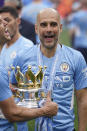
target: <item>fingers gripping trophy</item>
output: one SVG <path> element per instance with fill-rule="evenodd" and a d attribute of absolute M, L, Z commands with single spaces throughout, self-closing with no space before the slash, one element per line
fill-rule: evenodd
<path fill-rule="evenodd" d="M 39 69 L 37 73 L 35 75 L 32 71 L 32 67 L 30 66 L 29 65 L 28 69 L 24 75 L 20 70 L 20 68 L 18 65 L 16 68 L 16 72 L 14 67 L 12 67 L 12 69 L 14 72 L 16 80 L 17 80 L 18 88 L 13 89 L 15 90 L 14 97 L 21 99 L 17 102 L 17 105 L 30 108 L 38 108 L 40 105 L 40 103 L 44 103 L 44 102 L 46 98 L 46 93 L 44 89 L 42 87 L 43 79 L 46 68 L 46 66 L 44 66 L 44 70 L 40 65 L 39 68 Z M 29 94 L 28 95 L 27 99 L 26 97 L 25 99 L 25 93 Z"/>

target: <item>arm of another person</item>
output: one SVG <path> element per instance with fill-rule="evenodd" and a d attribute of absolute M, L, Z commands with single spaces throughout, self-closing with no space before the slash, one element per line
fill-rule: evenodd
<path fill-rule="evenodd" d="M 77 90 L 76 93 L 77 104 L 78 110 L 78 131 L 86 131 L 87 123 L 87 88 L 83 88 L 85 89 Z"/>
<path fill-rule="evenodd" d="M 78 54 L 76 58 L 74 58 L 76 63 L 74 64 L 76 65 L 75 72 L 75 77 L 74 75 L 75 80 L 75 84 L 76 92 L 75 90 L 77 103 L 78 117 L 78 131 L 86 131 L 87 121 L 87 87 L 86 89 L 87 85 L 87 66 L 83 56 L 80 52 L 77 52 L 77 54 Z"/>
<path fill-rule="evenodd" d="M 37 117 L 45 116 L 49 116 L 48 117 L 56 115 L 58 109 L 57 104 L 51 101 L 51 99 L 49 102 L 49 95 L 47 96 L 47 100 L 45 104 L 42 108 L 31 109 L 23 107 L 17 106 L 14 101 L 14 96 L 13 98 L 12 93 L 9 87 L 9 83 L 8 74 L 5 69 L 4 70 L 1 66 L 0 68 L 0 108 L 2 111 L 5 117 L 11 122 L 21 121 L 25 121 L 33 119 Z"/>
<path fill-rule="evenodd" d="M 44 116 L 48 116 L 48 117 L 56 115 L 58 109 L 57 104 L 51 101 L 48 101 L 47 99 L 47 101 L 43 107 L 42 108 L 38 108 L 32 109 L 18 106 L 15 104 L 13 96 L 3 101 L 0 101 L 0 107 L 5 116 L 10 122 L 25 121 L 33 119 L 39 117 Z"/>

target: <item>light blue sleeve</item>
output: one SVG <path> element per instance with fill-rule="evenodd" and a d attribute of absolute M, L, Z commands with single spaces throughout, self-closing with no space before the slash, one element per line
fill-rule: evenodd
<path fill-rule="evenodd" d="M 78 27 L 77 26 L 77 21 L 74 15 L 72 15 L 69 17 L 69 21 L 68 28 L 71 29 Z"/>
<path fill-rule="evenodd" d="M 74 78 L 75 86 L 76 90 L 83 89 L 81 88 L 86 88 L 87 86 L 87 66 L 83 56 L 80 52 L 79 55 L 79 59 L 78 57 L 74 59 L 76 59 L 75 62 L 76 60 L 75 73 Z"/>
<path fill-rule="evenodd" d="M 0 101 L 3 101 L 11 97 L 12 95 L 12 93 L 9 87 L 9 83 L 8 74 L 3 67 L 0 66 Z"/>
<path fill-rule="evenodd" d="M 14 60 L 13 65 L 15 68 L 15 70 L 11 71 L 10 76 L 10 81 L 12 84 L 16 84 L 17 82 L 15 78 L 15 74 L 17 70 L 16 69 L 17 65 L 18 66 L 20 67 L 20 71 L 24 74 L 28 67 L 28 64 L 31 58 L 33 51 L 33 47 L 29 48 L 23 50 L 18 54 Z"/>
<path fill-rule="evenodd" d="M 19 66 L 21 70 L 21 63 L 22 59 L 21 59 L 20 55 L 17 55 L 13 62 L 13 64 L 14 70 L 11 70 L 10 75 L 10 83 L 13 84 L 17 84 L 16 77 L 15 79 L 15 74 L 17 70 L 16 69 L 17 66 Z M 19 61 L 20 61 L 20 62 L 19 63 Z"/>

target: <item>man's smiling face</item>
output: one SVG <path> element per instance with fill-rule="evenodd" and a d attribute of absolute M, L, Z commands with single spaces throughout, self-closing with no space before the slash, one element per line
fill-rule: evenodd
<path fill-rule="evenodd" d="M 60 22 L 58 15 L 55 11 L 48 10 L 48 12 L 45 12 L 45 11 L 41 13 L 38 17 L 37 25 L 36 29 L 37 27 L 37 31 L 36 31 L 39 36 L 41 43 L 45 48 L 51 49 L 57 45 L 59 37 L 61 27 Z"/>

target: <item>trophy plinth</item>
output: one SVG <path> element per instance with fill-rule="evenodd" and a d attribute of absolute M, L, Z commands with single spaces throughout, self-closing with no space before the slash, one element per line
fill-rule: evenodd
<path fill-rule="evenodd" d="M 15 89 L 14 97 L 17 99 L 17 102 L 16 102 L 18 106 L 21 106 L 31 108 L 37 108 L 39 107 L 39 103 L 41 100 L 45 100 L 46 98 L 46 94 L 43 88 L 41 88 L 44 74 L 43 72 L 45 71 L 42 71 L 47 69 L 46 68 L 45 66 L 44 69 L 41 68 L 43 67 L 39 66 L 39 72 L 38 70 L 37 74 L 34 74 L 31 70 L 31 66 L 28 67 L 28 69 L 24 75 L 20 70 L 20 68 L 18 65 L 16 68 L 16 72 L 14 67 L 11 68 L 14 70 L 16 81 L 17 79 L 18 87 L 13 89 Z M 27 97 L 26 95 L 27 93 Z"/>

